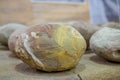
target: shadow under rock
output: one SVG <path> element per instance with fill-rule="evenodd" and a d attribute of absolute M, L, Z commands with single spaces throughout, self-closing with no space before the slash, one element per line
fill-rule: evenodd
<path fill-rule="evenodd" d="M 0 50 L 9 50 L 8 47 L 1 45 L 0 46 Z"/>
<path fill-rule="evenodd" d="M 120 65 L 116 62 L 109 61 L 99 56 L 95 55 L 94 55 L 89 58 L 89 59 L 94 62 L 99 64 L 108 65 L 110 66 L 111 65 L 113 66 Z"/>
<path fill-rule="evenodd" d="M 81 72 L 85 69 L 85 65 L 81 64 L 78 64 L 76 67 L 69 70 L 58 72 L 46 72 L 38 70 L 32 68 L 26 64 L 25 63 L 21 63 L 17 65 L 16 64 L 15 70 L 23 74 L 32 76 L 36 76 L 49 77 L 53 76 L 54 77 L 58 77 L 67 76 L 76 75 L 76 74 Z"/>
<path fill-rule="evenodd" d="M 9 55 L 10 58 L 20 59 L 14 54 L 16 53 L 12 53 L 12 51 Z"/>

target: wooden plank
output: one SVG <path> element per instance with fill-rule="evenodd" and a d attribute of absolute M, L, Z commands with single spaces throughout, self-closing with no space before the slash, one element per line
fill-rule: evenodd
<path fill-rule="evenodd" d="M 48 73 L 46 72 L 38 71 L 34 69 L 33 69 L 27 65 L 22 62 L 22 61 L 17 58 L 16 57 L 15 55 L 8 50 L 0 50 L 0 80 L 120 80 L 120 64 L 116 63 L 112 63 L 105 60 L 97 56 L 93 53 L 85 54 L 82 58 L 78 65 L 74 68 L 70 70 L 61 72 Z"/>
<path fill-rule="evenodd" d="M 86 22 L 89 23 L 89 10 L 87 1 L 85 4 L 65 4 L 55 3 L 57 4 L 53 3 L 33 3 L 29 1 L 31 0 L 0 0 L 0 25 L 3 25 L 7 23 L 15 22 L 24 24 L 29 25 L 36 25 L 42 23 L 54 22 L 58 22 L 63 21 L 61 22 L 68 21 L 81 21 L 81 20 Z M 10 6 L 5 6 L 8 5 Z"/>
<path fill-rule="evenodd" d="M 37 24 L 51 22 L 55 22 L 59 21 L 57 22 L 63 21 L 61 22 L 70 21 L 81 21 L 81 20 L 86 22 L 88 23 L 90 22 L 89 15 L 89 11 L 88 4 L 87 2 L 84 4 L 65 4 L 55 3 L 57 4 L 51 3 L 33 3 L 33 9 L 34 15 L 33 13 L 34 17 L 34 24 Z"/>
<path fill-rule="evenodd" d="M 20 23 L 28 25 L 31 25 L 33 21 L 31 20 L 33 20 L 32 5 L 30 1 L 31 0 L 0 0 L 0 25 L 3 25 L 9 23 L 16 23 L 14 22 L 19 23 Z"/>

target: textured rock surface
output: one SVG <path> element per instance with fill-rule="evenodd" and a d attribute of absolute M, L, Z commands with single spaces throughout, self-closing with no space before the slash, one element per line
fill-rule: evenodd
<path fill-rule="evenodd" d="M 86 49 L 86 43 L 84 39 L 78 31 L 77 31 L 73 28 L 67 25 L 62 25 L 64 24 L 58 25 L 53 25 L 47 24 L 49 25 L 40 25 L 36 27 L 33 27 L 28 29 L 17 38 L 19 38 L 16 42 L 15 50 L 17 55 L 19 55 L 20 59 L 21 59 L 26 63 L 32 67 L 40 70 L 47 71 L 61 71 L 69 69 L 75 67 L 78 63 L 81 57 L 85 51 Z"/>
<path fill-rule="evenodd" d="M 8 39 L 11 34 L 16 30 L 19 30 L 25 28 L 27 26 L 20 24 L 14 23 L 10 23 L 5 25 L 4 24 L 1 28 L 0 26 L 0 43 L 4 45 L 8 45 Z"/>
<path fill-rule="evenodd" d="M 76 21 L 71 21 L 73 22 L 65 22 L 51 23 L 52 24 L 62 24 L 60 23 L 65 24 L 67 24 L 73 27 L 80 32 L 82 36 L 83 36 L 87 43 L 87 49 L 89 49 L 89 41 L 91 37 L 94 33 L 100 29 L 101 29 L 101 27 L 93 25 L 87 24 L 81 21 L 82 22 L 78 21 L 80 22 Z"/>
<path fill-rule="evenodd" d="M 83 56 L 79 64 L 74 68 L 70 70 L 61 72 L 56 72 L 48 73 L 40 71 L 38 71 L 34 69 L 23 63 L 20 59 L 16 58 L 16 56 L 12 55 L 14 54 L 7 50 L 0 50 L 0 80 L 119 80 L 120 78 L 120 64 L 116 63 L 111 63 L 97 56 L 93 53 L 91 53 L 83 55 Z"/>
<path fill-rule="evenodd" d="M 77 22 L 71 22 L 67 23 L 69 24 L 79 31 L 81 34 L 85 39 L 87 43 L 87 44 L 89 48 L 89 41 L 91 37 L 94 33 L 100 29 L 100 27 L 91 25 L 89 24 L 90 25 L 83 23 L 85 22 L 79 22 L 75 21 Z"/>
<path fill-rule="evenodd" d="M 20 30 L 17 30 L 12 33 L 9 38 L 8 43 L 9 50 L 13 52 L 14 54 L 15 52 L 15 48 L 16 42 L 18 38 L 18 36 L 24 32 L 28 27 L 26 27 Z"/>
<path fill-rule="evenodd" d="M 90 46 L 93 51 L 100 56 L 108 60 L 113 61 L 120 62 L 120 24 L 113 24 L 107 27 L 105 27 L 100 30 L 93 35 L 90 41 Z"/>

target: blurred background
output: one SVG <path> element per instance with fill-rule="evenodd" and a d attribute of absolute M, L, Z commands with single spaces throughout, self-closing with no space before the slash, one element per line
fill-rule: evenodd
<path fill-rule="evenodd" d="M 36 25 L 41 23 L 56 22 L 74 21 L 83 21 L 87 23 L 96 24 L 104 24 L 110 22 L 120 22 L 120 0 L 0 0 L 0 25 L 5 25 L 3 24 L 14 22 L 30 25 Z"/>
<path fill-rule="evenodd" d="M 72 21 L 76 20 L 77 21 L 81 21 L 81 20 L 86 22 L 88 23 L 90 22 L 89 11 L 88 5 L 88 1 L 82 0 L 0 0 L 0 25 L 4 25 L 4 24 L 12 22 L 16 22 L 29 25 L 36 25 L 41 23 L 54 22 L 59 22 L 57 21 L 61 22 L 62 20 L 62 22 L 67 21 Z"/>

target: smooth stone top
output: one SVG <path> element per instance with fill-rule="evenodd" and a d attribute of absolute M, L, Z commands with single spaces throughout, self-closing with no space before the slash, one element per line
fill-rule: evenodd
<path fill-rule="evenodd" d="M 118 26 L 114 26 L 116 25 L 113 26 L 105 27 L 95 33 L 92 37 L 90 41 L 90 48 L 97 54 L 106 59 L 111 61 L 120 62 L 120 27 Z"/>

